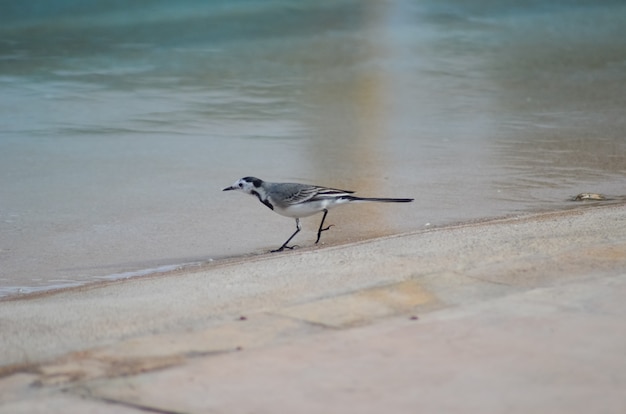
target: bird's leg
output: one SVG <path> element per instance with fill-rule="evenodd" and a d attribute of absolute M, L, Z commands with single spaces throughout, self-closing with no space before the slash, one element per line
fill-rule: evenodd
<path fill-rule="evenodd" d="M 301 229 L 299 218 L 296 218 L 296 225 L 297 229 L 296 230 L 287 240 L 280 248 L 271 251 L 272 253 L 275 252 L 279 252 L 285 249 L 285 248 L 290 249 L 294 249 L 292 248 L 297 247 L 296 245 L 292 246 L 286 246 Z"/>
<path fill-rule="evenodd" d="M 324 231 L 328 230 L 333 226 L 332 224 L 328 226 L 325 228 L 323 228 L 324 221 L 328 212 L 328 210 L 326 209 L 324 209 L 324 214 L 318 230 L 317 239 L 315 243 L 317 244 L 319 241 L 321 236 L 321 232 Z"/>

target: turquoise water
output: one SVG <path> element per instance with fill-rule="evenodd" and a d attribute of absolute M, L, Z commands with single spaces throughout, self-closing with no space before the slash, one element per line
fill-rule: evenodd
<path fill-rule="evenodd" d="M 417 198 L 408 206 L 353 206 L 331 211 L 328 218 L 336 226 L 322 238 L 329 245 L 470 220 L 571 207 L 570 197 L 582 192 L 624 195 L 626 179 L 626 5 L 616 1 L 561 2 L 451 1 L 176 1 L 123 2 L 67 1 L 3 1 L 0 7 L 0 295 L 79 284 L 104 278 L 127 277 L 225 257 L 264 252 L 277 247 L 293 232 L 294 221 L 273 214 L 254 199 L 219 191 L 242 176 L 253 175 L 272 181 L 299 181 L 355 190 L 362 195 Z M 318 218 L 310 218 L 296 241 L 302 246 L 312 245 Z"/>

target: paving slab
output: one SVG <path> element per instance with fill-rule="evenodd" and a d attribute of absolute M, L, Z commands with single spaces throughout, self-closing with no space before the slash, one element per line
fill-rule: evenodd
<path fill-rule="evenodd" d="M 451 412 L 456 413 L 557 413 L 623 413 L 626 408 L 626 333 L 624 328 L 626 280 L 624 276 L 594 279 L 563 286 L 539 289 L 462 307 L 432 312 L 418 319 L 394 318 L 373 325 L 303 338 L 279 346 L 194 360 L 165 371 L 89 385 L 87 395 L 169 412 L 262 413 L 290 412 L 309 413 Z"/>

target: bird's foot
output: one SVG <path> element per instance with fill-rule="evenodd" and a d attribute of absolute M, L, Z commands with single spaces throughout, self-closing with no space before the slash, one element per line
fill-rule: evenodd
<path fill-rule="evenodd" d="M 319 240 L 320 240 L 321 234 L 323 231 L 327 231 L 328 230 L 335 225 L 331 224 L 324 228 L 320 228 L 318 231 L 317 239 L 315 243 L 316 244 L 318 244 Z"/>
<path fill-rule="evenodd" d="M 297 245 L 290 246 L 284 245 L 279 248 L 274 250 L 269 251 L 272 253 L 280 252 L 284 250 L 285 249 L 294 250 L 292 249 L 297 248 L 301 247 Z"/>

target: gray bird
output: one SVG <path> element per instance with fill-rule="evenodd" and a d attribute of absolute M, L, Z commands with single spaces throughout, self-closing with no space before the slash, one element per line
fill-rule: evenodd
<path fill-rule="evenodd" d="M 296 246 L 288 246 L 288 244 L 301 229 L 299 218 L 310 216 L 323 211 L 324 215 L 318 229 L 316 243 L 318 243 L 322 232 L 330 229 L 331 225 L 323 227 L 324 222 L 329 209 L 339 205 L 355 202 L 391 202 L 396 203 L 413 202 L 413 198 L 365 198 L 353 196 L 354 191 L 350 191 L 298 183 L 280 183 L 266 182 L 256 177 L 245 177 L 236 181 L 232 186 L 224 188 L 223 191 L 237 190 L 255 196 L 269 208 L 280 215 L 295 218 L 296 222 L 296 230 L 281 247 L 271 252 L 279 252 L 285 249 L 292 249 Z"/>

